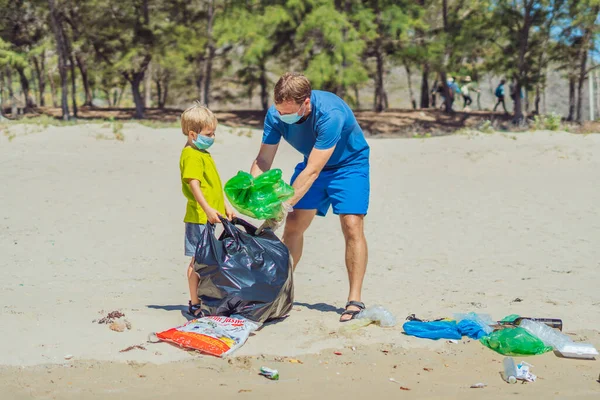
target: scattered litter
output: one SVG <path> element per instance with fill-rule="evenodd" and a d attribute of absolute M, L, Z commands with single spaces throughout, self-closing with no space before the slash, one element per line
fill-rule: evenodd
<path fill-rule="evenodd" d="M 145 378 L 146 376 L 147 375 L 139 374 L 138 373 L 138 377 L 141 378 Z"/>
<path fill-rule="evenodd" d="M 132 325 L 131 322 L 126 319 L 122 322 L 124 322 L 127 329 L 130 330 L 132 329 Z"/>
<path fill-rule="evenodd" d="M 483 337 L 480 342 L 489 348 L 503 355 L 538 355 L 552 350 L 552 347 L 546 345 L 537 337 L 533 335 L 526 330 L 520 327 L 502 329 L 494 332 L 488 336 Z"/>
<path fill-rule="evenodd" d="M 537 376 L 530 372 L 530 368 L 534 366 L 524 361 L 522 361 L 516 366 L 517 368 L 517 379 L 529 382 L 535 382 Z"/>
<path fill-rule="evenodd" d="M 152 343 L 158 343 L 161 341 L 157 336 L 155 332 L 151 332 L 149 335 L 148 333 L 147 342 Z"/>
<path fill-rule="evenodd" d="M 136 349 L 143 350 L 147 350 L 146 348 L 140 345 L 133 345 L 119 351 L 121 353 L 127 352 Z"/>
<path fill-rule="evenodd" d="M 592 344 L 574 342 L 566 335 L 552 328 L 546 324 L 536 321 L 524 319 L 519 325 L 521 327 L 531 334 L 539 338 L 544 344 L 553 348 L 564 357 L 573 358 L 593 359 L 599 354 Z"/>
<path fill-rule="evenodd" d="M 356 351 L 356 347 L 354 346 L 352 346 L 351 349 L 352 351 Z"/>
<path fill-rule="evenodd" d="M 389 378 L 389 381 L 394 383 L 401 384 L 401 383 L 393 378 Z"/>
<path fill-rule="evenodd" d="M 241 389 L 237 392 L 239 393 L 252 392 L 252 390 L 248 389 Z"/>
<path fill-rule="evenodd" d="M 427 371 L 430 372 L 434 370 L 431 368 L 425 368 L 427 367 L 423 368 L 424 371 Z"/>
<path fill-rule="evenodd" d="M 124 332 L 126 328 L 126 324 L 120 321 L 118 321 L 110 324 L 109 327 L 112 330 L 118 332 Z"/>
<path fill-rule="evenodd" d="M 303 364 L 303 362 L 297 359 L 289 359 L 288 362 L 292 363 Z"/>
<path fill-rule="evenodd" d="M 334 354 L 340 356 L 342 355 L 342 352 L 336 351 L 335 350 Z"/>
<path fill-rule="evenodd" d="M 522 302 L 523 300 L 523 299 L 516 297 L 518 298 L 513 299 L 511 303 L 513 303 Z"/>
<path fill-rule="evenodd" d="M 410 388 L 402 386 L 400 386 L 400 390 L 408 391 L 412 390 Z"/>
<path fill-rule="evenodd" d="M 70 354 L 66 355 L 64 357 L 65 360 L 69 360 L 73 358 L 74 356 Z"/>
<path fill-rule="evenodd" d="M 373 307 L 369 307 L 364 309 L 360 311 L 356 318 L 359 319 L 368 319 L 382 327 L 391 327 L 395 326 L 397 322 L 395 316 L 382 306 L 378 305 L 374 305 Z"/>
<path fill-rule="evenodd" d="M 259 326 L 258 324 L 246 319 L 234 317 L 211 316 L 192 320 L 181 326 L 157 333 L 156 335 L 158 339 L 176 344 L 182 347 L 195 350 L 215 356 L 224 357 L 232 353 L 245 343 L 251 332 L 255 331 Z"/>
<path fill-rule="evenodd" d="M 279 375 L 278 370 L 269 368 L 267 367 L 261 367 L 260 369 L 260 373 L 258 374 L 262 375 L 271 380 L 279 380 Z"/>
<path fill-rule="evenodd" d="M 110 324 L 114 322 L 115 320 L 125 316 L 125 314 L 119 311 L 113 311 L 109 313 L 108 312 L 107 316 L 97 321 L 98 324 Z"/>
<path fill-rule="evenodd" d="M 478 383 L 471 385 L 470 388 L 485 388 L 487 385 L 484 383 Z"/>

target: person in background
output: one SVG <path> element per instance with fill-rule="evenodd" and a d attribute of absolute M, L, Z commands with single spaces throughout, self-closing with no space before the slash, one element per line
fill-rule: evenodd
<path fill-rule="evenodd" d="M 507 115 L 508 113 L 505 103 L 505 91 L 504 86 L 507 80 L 503 79 L 499 82 L 501 83 L 496 87 L 495 91 L 495 95 L 497 99 L 497 101 L 494 107 L 493 112 L 495 112 L 498 106 L 498 105 L 502 104 L 504 110 Z"/>
<path fill-rule="evenodd" d="M 473 103 L 472 102 L 471 92 L 480 92 L 480 90 L 475 87 L 470 76 L 466 76 L 464 80 L 465 84 L 462 86 L 461 91 L 463 97 L 464 103 L 463 107 L 465 111 L 469 111 L 470 110 L 469 106 Z"/>

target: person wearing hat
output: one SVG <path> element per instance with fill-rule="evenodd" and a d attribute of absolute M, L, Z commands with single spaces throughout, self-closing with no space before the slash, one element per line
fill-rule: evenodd
<path fill-rule="evenodd" d="M 471 91 L 478 92 L 480 90 L 473 86 L 472 80 L 470 76 L 466 76 L 464 80 L 465 84 L 462 86 L 461 90 L 464 102 L 463 108 L 467 111 L 468 111 L 468 106 L 473 103 L 472 102 Z"/>

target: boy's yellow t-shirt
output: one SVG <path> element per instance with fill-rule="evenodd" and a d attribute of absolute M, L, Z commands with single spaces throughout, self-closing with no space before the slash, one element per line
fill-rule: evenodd
<path fill-rule="evenodd" d="M 186 146 L 182 151 L 180 159 L 180 166 L 182 185 L 182 191 L 187 200 L 186 213 L 183 221 L 187 223 L 207 224 L 207 217 L 203 209 L 194 197 L 188 182 L 191 178 L 199 181 L 201 190 L 208 204 L 224 216 L 225 216 L 225 207 L 222 183 L 214 161 L 210 154 L 204 150 L 199 150 L 190 146 Z"/>

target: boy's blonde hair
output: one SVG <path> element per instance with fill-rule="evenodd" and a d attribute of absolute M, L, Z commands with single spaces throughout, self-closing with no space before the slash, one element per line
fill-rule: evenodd
<path fill-rule="evenodd" d="M 190 130 L 196 133 L 200 133 L 204 128 L 216 129 L 218 122 L 216 116 L 206 107 L 197 102 L 195 104 L 184 111 L 181 115 L 181 126 L 183 134 L 187 136 Z"/>
<path fill-rule="evenodd" d="M 306 98 L 310 98 L 311 94 L 311 85 L 308 79 L 303 74 L 290 72 L 287 72 L 283 75 L 282 75 L 276 84 L 274 90 L 274 96 L 275 104 L 280 104 L 287 101 L 293 101 L 297 104 L 300 104 L 304 102 Z"/>

